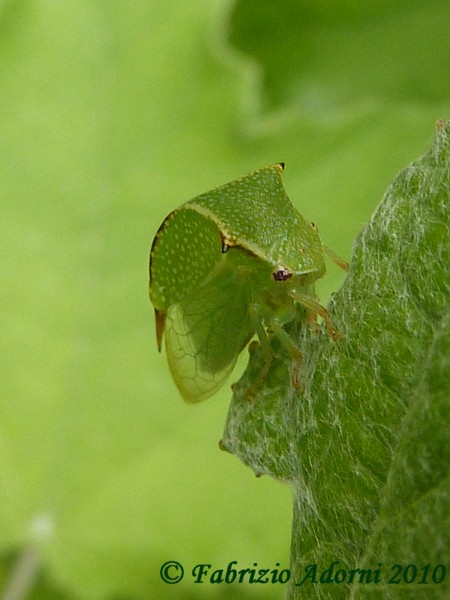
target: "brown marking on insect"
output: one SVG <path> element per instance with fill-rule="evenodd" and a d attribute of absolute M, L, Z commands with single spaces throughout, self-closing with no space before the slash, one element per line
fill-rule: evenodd
<path fill-rule="evenodd" d="M 155 308 L 155 317 L 156 333 L 158 350 L 161 352 L 162 347 L 162 343 L 165 327 L 166 313 Z"/>

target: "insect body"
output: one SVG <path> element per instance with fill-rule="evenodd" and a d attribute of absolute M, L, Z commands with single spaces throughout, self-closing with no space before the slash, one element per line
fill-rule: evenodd
<path fill-rule="evenodd" d="M 281 175 L 284 165 L 280 163 L 262 169 L 195 198 L 175 210 L 165 219 L 154 238 L 150 258 L 150 298 L 155 308 L 157 344 L 160 351 L 164 336 L 170 370 L 182 396 L 187 402 L 197 402 L 208 398 L 222 385 L 234 366 L 238 356 L 256 333 L 270 363 L 270 347 L 266 332 L 269 328 L 296 357 L 302 355 L 283 327 L 295 315 L 295 303 L 300 303 L 313 315 L 321 314 L 332 332 L 327 313 L 315 300 L 313 285 L 325 272 L 324 249 L 315 226 L 304 219 L 292 205 L 283 187 Z"/>

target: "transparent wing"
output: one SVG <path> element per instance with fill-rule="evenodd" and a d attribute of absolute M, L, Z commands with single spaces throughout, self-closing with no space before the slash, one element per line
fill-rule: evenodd
<path fill-rule="evenodd" d="M 243 282 L 222 274 L 207 285 L 199 288 L 197 292 L 181 302 L 170 307 L 167 314 L 165 332 L 166 347 L 169 366 L 174 380 L 183 398 L 188 402 L 199 402 L 208 398 L 220 387 L 231 372 L 240 353 L 254 333 L 248 310 L 248 290 Z"/>

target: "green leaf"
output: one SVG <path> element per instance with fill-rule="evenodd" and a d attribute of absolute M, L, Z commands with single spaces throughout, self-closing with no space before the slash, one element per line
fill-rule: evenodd
<path fill-rule="evenodd" d="M 450 123 L 439 122 L 432 150 L 398 174 L 373 216 L 356 241 L 348 277 L 328 308 L 333 323 L 342 336 L 335 344 L 323 330 L 319 335 L 306 325 L 301 312 L 291 332 L 299 338 L 303 354 L 300 393 L 291 386 L 293 365 L 274 338 L 272 342 L 274 357 L 269 377 L 250 400 L 246 391 L 254 383 L 260 359 L 258 346 L 251 349 L 249 366 L 235 389 L 222 443 L 225 448 L 236 455 L 256 472 L 292 482 L 295 491 L 290 598 L 332 598 L 361 597 L 415 597 L 412 585 L 387 585 L 393 563 L 415 564 L 419 570 L 426 565 L 448 564 L 450 559 L 450 480 L 449 476 L 450 454 L 449 384 L 450 378 Z M 299 587 L 294 586 L 304 578 L 306 565 L 317 564 L 322 571 L 333 561 L 339 561 L 339 568 L 376 568 L 383 563 L 383 579 L 380 585 L 314 584 L 309 580 Z M 424 587 L 432 597 L 442 597 L 449 583 Z"/>
<path fill-rule="evenodd" d="M 286 0 L 281 4 L 272 0 L 239 0 L 232 15 L 231 39 L 237 48 L 261 65 L 264 95 L 263 109 L 285 104 L 294 104 L 304 112 L 329 114 L 330 110 L 340 109 L 363 102 L 412 102 L 423 103 L 448 101 L 446 75 L 450 68 L 450 56 L 447 42 L 450 35 L 450 24 L 447 15 L 448 5 L 441 0 L 404 2 L 400 0 L 390 1 L 367 0 L 363 2 L 328 0 Z M 431 35 L 434 43 L 428 43 Z"/>

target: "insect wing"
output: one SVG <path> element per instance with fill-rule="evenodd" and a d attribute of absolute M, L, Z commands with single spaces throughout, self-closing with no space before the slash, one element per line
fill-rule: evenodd
<path fill-rule="evenodd" d="M 196 293 L 169 308 L 166 319 L 165 335 L 167 356 L 172 376 L 183 398 L 188 402 L 199 402 L 208 398 L 220 387 L 231 372 L 239 355 L 252 336 L 254 331 L 248 311 L 248 284 L 231 272 L 227 274 L 222 272 L 207 285 L 200 287 Z"/>

